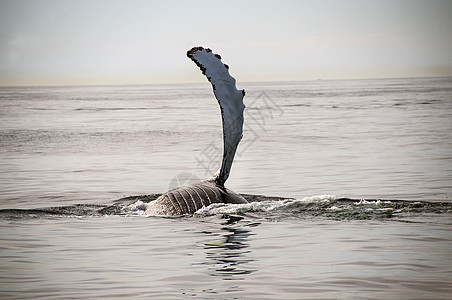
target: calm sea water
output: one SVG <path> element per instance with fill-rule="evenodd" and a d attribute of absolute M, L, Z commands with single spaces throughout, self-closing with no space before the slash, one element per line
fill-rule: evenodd
<path fill-rule="evenodd" d="M 293 299 L 316 298 L 365 299 L 451 299 L 452 286 L 452 78 L 423 78 L 419 79 L 396 79 L 250 83 L 238 84 L 246 90 L 245 132 L 226 187 L 244 195 L 251 203 L 244 205 L 217 205 L 206 208 L 191 216 L 164 218 L 145 215 L 146 204 L 163 192 L 180 184 L 210 177 L 218 169 L 221 153 L 221 123 L 218 106 L 208 84 L 92 87 L 54 87 L 0 88 L 0 299 L 42 298 L 47 299 L 83 298 L 236 299 Z"/>

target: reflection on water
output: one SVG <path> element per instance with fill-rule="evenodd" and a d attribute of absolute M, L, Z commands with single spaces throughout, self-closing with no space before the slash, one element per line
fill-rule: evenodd
<path fill-rule="evenodd" d="M 237 228 L 233 225 L 244 218 L 235 216 L 225 216 L 226 220 L 224 226 L 220 227 L 218 231 L 201 231 L 200 233 L 205 235 L 206 239 L 200 242 L 200 247 L 205 248 L 205 261 L 194 265 L 206 265 L 208 274 L 212 276 L 220 277 L 224 280 L 244 280 L 245 276 L 257 271 L 246 265 L 254 260 L 248 256 L 252 253 L 249 249 L 249 237 L 254 235 L 251 231 L 242 226 Z"/>

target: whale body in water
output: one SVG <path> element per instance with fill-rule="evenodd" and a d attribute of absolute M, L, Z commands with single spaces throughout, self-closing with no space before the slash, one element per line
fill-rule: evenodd
<path fill-rule="evenodd" d="M 222 63 L 220 55 L 213 53 L 211 49 L 200 47 L 195 47 L 187 52 L 187 56 L 198 66 L 211 84 L 216 98 L 220 107 L 222 120 L 223 134 L 223 155 L 221 165 L 219 170 L 212 178 L 192 185 L 182 186 L 171 190 L 163 194 L 154 201 L 150 202 L 145 214 L 154 215 L 177 215 L 192 214 L 201 208 L 209 205 L 213 203 L 231 203 L 238 204 L 247 202 L 243 197 L 224 187 L 224 185 L 229 176 L 230 171 L 236 151 L 238 145 L 243 135 L 243 126 L 244 120 L 243 113 L 245 106 L 243 102 L 245 91 L 236 89 L 236 81 L 229 73 L 229 69 L 228 65 Z"/>

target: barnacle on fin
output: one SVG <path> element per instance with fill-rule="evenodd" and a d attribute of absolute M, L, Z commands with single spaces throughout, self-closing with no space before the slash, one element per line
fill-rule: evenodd
<path fill-rule="evenodd" d="M 200 69 L 203 75 L 206 75 L 206 68 L 199 62 L 194 58 L 194 55 L 196 52 L 205 50 L 207 53 L 211 53 L 213 51 L 209 48 L 205 48 L 201 46 L 197 46 L 199 47 L 194 47 L 188 51 L 187 52 L 187 57 L 194 61 L 195 63 Z M 221 56 L 218 54 L 214 54 L 216 58 L 220 59 L 221 61 Z M 225 64 L 223 65 L 227 68 L 225 69 L 229 69 L 229 66 Z M 211 82 L 211 78 L 209 77 L 207 77 L 208 81 Z M 215 91 L 215 87 L 213 87 L 214 89 Z"/>

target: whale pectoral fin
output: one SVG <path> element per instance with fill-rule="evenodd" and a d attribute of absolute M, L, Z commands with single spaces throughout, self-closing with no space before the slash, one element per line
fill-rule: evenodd
<path fill-rule="evenodd" d="M 236 89 L 236 81 L 229 73 L 229 67 L 221 62 L 221 58 L 218 54 L 214 54 L 210 49 L 206 49 L 202 47 L 195 47 L 187 52 L 187 56 L 195 62 L 212 85 L 215 97 L 218 101 L 221 111 L 223 130 L 223 138 L 224 148 L 222 164 L 216 179 L 217 183 L 223 185 L 229 175 L 230 170 L 237 147 L 243 135 L 243 113 L 245 106 L 243 102 L 245 91 Z"/>

